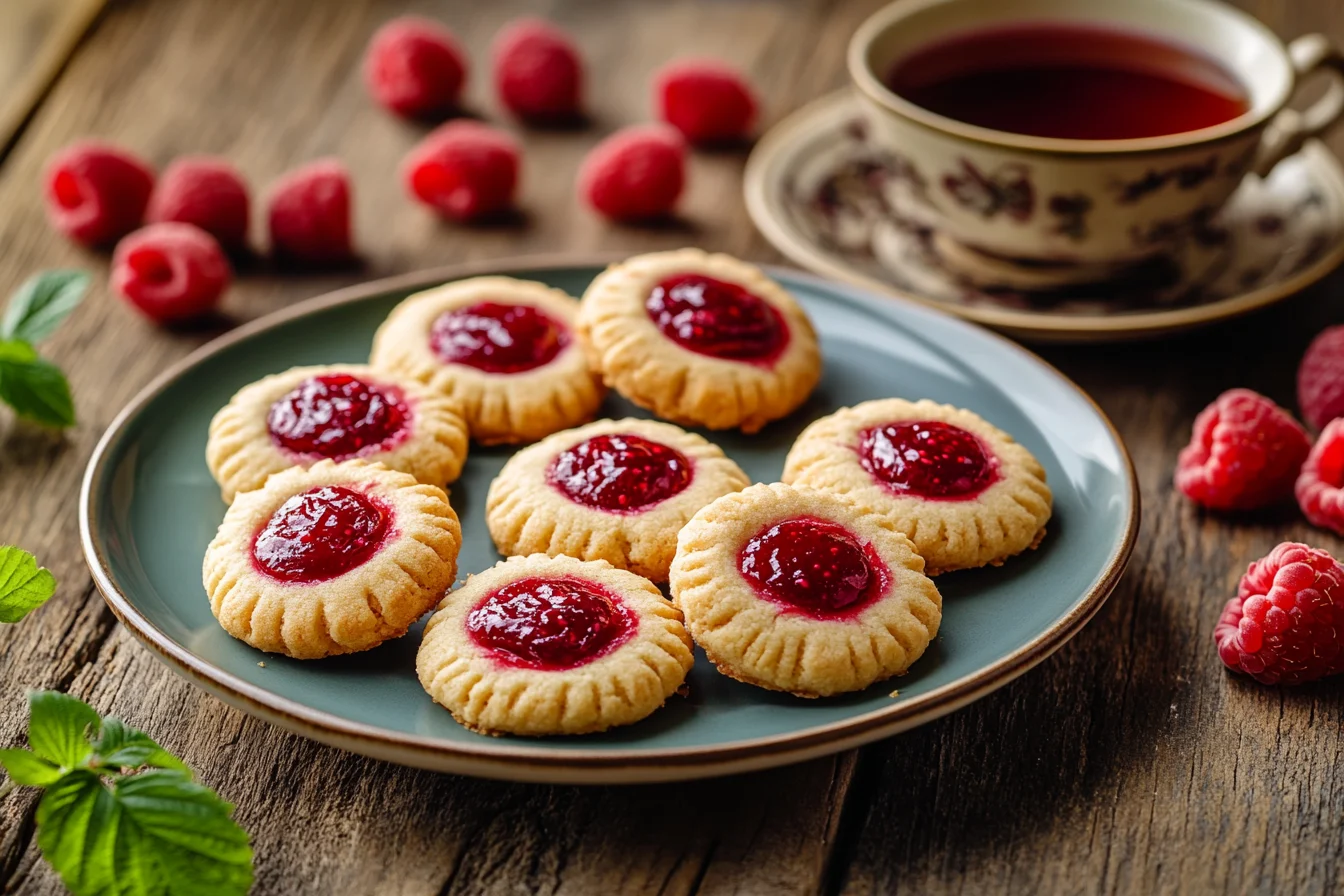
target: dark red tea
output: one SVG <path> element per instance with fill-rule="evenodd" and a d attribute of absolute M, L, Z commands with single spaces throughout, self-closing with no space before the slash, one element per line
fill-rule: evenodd
<path fill-rule="evenodd" d="M 1026 135 L 1087 140 L 1142 138 L 1192 131 L 1227 121 L 1244 113 L 1250 107 L 1246 90 L 1230 72 L 1199 51 L 1137 32 L 1068 23 L 1026 23 L 967 32 L 928 45 L 897 61 L 887 74 L 886 85 L 897 94 L 932 112 L 973 125 Z"/>

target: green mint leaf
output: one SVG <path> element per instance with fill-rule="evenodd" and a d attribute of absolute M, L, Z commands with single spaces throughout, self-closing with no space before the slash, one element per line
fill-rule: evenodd
<path fill-rule="evenodd" d="M 33 691 L 29 693 L 30 713 L 28 734 L 31 748 L 38 756 L 68 770 L 83 765 L 94 750 L 88 740 L 89 732 L 98 730 L 100 719 L 96 711 L 75 697 L 55 691 Z"/>
<path fill-rule="evenodd" d="M 0 339 L 16 339 L 31 343 L 36 343 L 52 335 L 62 321 L 79 305 L 90 284 L 89 274 L 78 270 L 54 270 L 39 273 L 25 282 L 11 298 L 0 326 Z"/>
<path fill-rule="evenodd" d="M 38 356 L 32 346 L 21 340 L 12 339 L 0 343 L 0 399 L 12 407 L 17 414 L 41 424 L 62 428 L 75 425 L 75 418 L 73 400 L 68 382 L 59 368 Z"/>
<path fill-rule="evenodd" d="M 13 748 L 15 749 L 0 749 L 0 762 L 16 784 L 27 786 L 46 786 L 60 779 L 63 773 L 60 768 L 28 750 Z"/>
<path fill-rule="evenodd" d="M 231 818 L 232 806 L 179 770 L 157 770 L 115 778 L 110 789 L 92 772 L 77 769 L 47 790 L 37 810 L 37 840 L 44 856 L 75 896 L 193 894 L 197 896 L 242 896 L 250 889 L 253 878 L 252 851 L 246 834 Z"/>
<path fill-rule="evenodd" d="M 0 545 L 0 623 L 15 623 L 52 596 L 56 587 L 56 580 L 50 571 L 39 566 L 33 555 L 16 547 Z"/>
<path fill-rule="evenodd" d="M 144 733 L 128 726 L 114 716 L 104 719 L 100 737 L 93 745 L 101 766 L 108 768 L 138 768 L 145 766 L 178 770 L 190 774 L 189 768 L 180 760 L 165 750 Z"/>

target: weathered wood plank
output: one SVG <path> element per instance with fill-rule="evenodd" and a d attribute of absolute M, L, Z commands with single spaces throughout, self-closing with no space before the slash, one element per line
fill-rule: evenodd
<path fill-rule="evenodd" d="M 12 143 L 23 123 L 40 101 L 105 4 L 105 0 L 7 0 L 0 8 L 0 159 Z"/>

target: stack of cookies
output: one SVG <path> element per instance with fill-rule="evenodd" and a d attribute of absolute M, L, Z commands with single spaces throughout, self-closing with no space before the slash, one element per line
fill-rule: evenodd
<path fill-rule="evenodd" d="M 757 485 L 715 443 L 683 427 L 753 433 L 802 406 L 821 378 L 822 356 L 812 324 L 797 300 L 758 268 L 729 256 L 686 249 L 634 257 L 599 274 L 580 301 L 540 283 L 491 276 L 455 282 L 407 297 L 377 332 L 369 364 L 292 369 L 242 389 L 212 423 L 206 458 L 230 508 L 205 557 L 204 581 L 213 611 L 226 631 L 257 648 L 306 659 L 365 650 L 398 636 L 436 605 L 419 650 L 416 669 L 427 692 L 465 726 L 487 734 L 581 734 L 639 721 L 683 687 L 697 643 L 720 672 L 752 685 L 813 698 L 855 691 L 906 671 L 925 651 L 941 622 L 941 597 L 930 575 L 1001 563 L 1040 542 L 1052 509 L 1041 464 L 1008 435 L 967 410 L 899 397 L 866 402 L 812 422 L 789 451 L 781 482 Z M 521 445 L 489 488 L 485 523 L 504 560 L 454 589 L 462 530 L 443 488 L 461 474 L 470 442 Z M 593 421 L 609 388 L 660 418 Z"/>

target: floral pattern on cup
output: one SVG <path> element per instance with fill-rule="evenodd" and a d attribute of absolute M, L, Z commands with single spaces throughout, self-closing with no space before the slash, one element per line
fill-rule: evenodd
<path fill-rule="evenodd" d="M 941 179 L 944 190 L 960 205 L 987 219 L 993 218 L 1002 213 L 1020 223 L 1032 218 L 1035 202 L 1035 193 L 1027 166 L 1015 163 L 1005 164 L 986 174 L 967 158 L 959 158 L 959 171 L 944 174 Z"/>
<path fill-rule="evenodd" d="M 1177 250 L 1134 265 L 1109 282 L 1035 292 L 973 285 L 943 261 L 936 247 L 935 219 L 919 200 L 918 184 L 928 185 L 907 159 L 873 143 L 862 131 L 845 128 L 842 135 L 817 140 L 799 156 L 782 184 L 786 212 L 796 230 L 849 268 L 906 291 L 955 304 L 1076 315 L 1110 314 L 1201 305 L 1284 282 L 1315 264 L 1344 239 L 1344 195 L 1330 183 L 1339 176 L 1326 168 L 1335 164 L 1320 147 L 1284 162 L 1266 179 L 1248 178 L 1227 205 L 1215 213 L 1208 207 L 1163 221 L 1149 232 L 1130 233 L 1130 239 L 1177 242 Z M 1065 235 L 1086 227 L 1096 208 L 1082 192 L 1049 195 L 1041 205 L 1056 230 Z"/>
<path fill-rule="evenodd" d="M 1200 162 L 1183 164 L 1163 169 L 1149 169 L 1142 177 L 1126 182 L 1117 183 L 1112 187 L 1118 194 L 1117 201 L 1122 204 L 1134 203 L 1171 185 L 1176 189 L 1184 191 L 1197 188 L 1219 173 L 1219 157 L 1215 154 Z"/>

